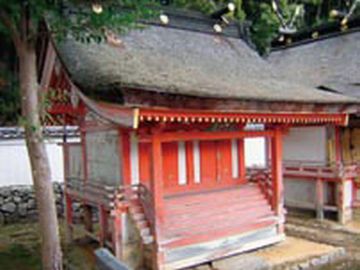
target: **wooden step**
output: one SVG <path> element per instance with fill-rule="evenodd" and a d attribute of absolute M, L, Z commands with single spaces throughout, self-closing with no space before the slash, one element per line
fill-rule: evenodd
<path fill-rule="evenodd" d="M 233 227 L 240 227 L 248 223 L 255 222 L 261 219 L 275 216 L 270 212 L 261 212 L 251 215 L 249 214 L 243 218 L 234 218 L 222 219 L 212 221 L 212 220 L 208 222 L 204 221 L 198 223 L 194 223 L 191 225 L 184 225 L 174 226 L 163 231 L 163 235 L 168 238 L 173 237 L 180 237 L 183 235 L 190 235 L 200 233 L 220 230 L 224 230 L 224 228 Z"/>
<path fill-rule="evenodd" d="M 254 201 L 259 201 L 264 200 L 265 203 L 265 197 L 262 193 L 258 193 L 256 194 L 251 195 L 253 196 L 244 197 L 240 194 L 239 194 L 234 198 L 225 198 L 219 197 L 218 199 L 214 199 L 210 201 L 204 201 L 198 200 L 197 202 L 189 203 L 185 203 L 181 205 L 175 206 L 170 207 L 165 204 L 164 214 L 165 213 L 180 213 L 186 209 L 189 209 L 201 211 L 209 209 L 209 207 L 214 207 L 218 208 L 221 207 L 225 207 L 233 205 L 243 205 L 247 203 L 250 203 Z"/>
<path fill-rule="evenodd" d="M 133 219 L 133 220 L 138 221 L 146 220 L 145 219 L 145 214 L 143 213 L 136 213 L 131 215 Z"/>
<path fill-rule="evenodd" d="M 230 236 L 239 232 L 243 232 L 271 224 L 276 224 L 278 220 L 265 197 L 261 192 L 257 185 L 247 185 L 242 187 L 187 195 L 175 196 L 165 200 L 165 207 L 162 233 L 160 243 L 166 248 L 172 248 L 178 246 L 186 245 L 198 242 Z"/>
<path fill-rule="evenodd" d="M 143 244 L 146 245 L 152 244 L 154 240 L 153 236 L 145 236 L 147 237 L 142 237 Z"/>
<path fill-rule="evenodd" d="M 234 224 L 243 220 L 249 220 L 257 218 L 258 216 L 269 215 L 273 215 L 273 211 L 271 209 L 263 208 L 254 208 L 253 212 L 251 212 L 244 210 L 240 212 L 234 212 L 228 211 L 230 212 L 224 214 L 220 213 L 216 214 L 215 213 L 211 216 L 200 217 L 196 217 L 196 215 L 192 218 L 185 219 L 177 221 L 164 223 L 164 228 L 168 231 L 178 230 L 184 228 L 191 227 L 193 231 L 197 228 L 208 227 L 221 226 L 221 224 L 226 224 L 229 222 L 234 223 Z"/>
<path fill-rule="evenodd" d="M 137 195 L 133 195 L 128 197 L 129 201 L 129 213 L 131 217 L 131 218 L 135 224 L 136 229 L 137 229 L 141 239 L 144 245 L 148 245 L 152 243 L 153 243 L 154 239 L 151 233 L 150 227 L 145 215 L 144 210 L 141 204 Z"/>
<path fill-rule="evenodd" d="M 221 229 L 217 228 L 216 230 L 205 230 L 201 232 L 196 232 L 189 233 L 180 237 L 170 238 L 170 237 L 165 240 L 161 240 L 161 246 L 166 249 L 189 245 L 193 245 L 199 243 L 215 240 L 221 238 L 227 237 L 238 234 L 245 233 L 245 232 L 267 227 L 275 225 L 279 219 L 273 216 L 265 217 L 252 222 L 245 222 L 240 226 L 226 226 Z"/>
<path fill-rule="evenodd" d="M 260 189 L 254 186 L 250 187 L 238 188 L 231 190 L 217 191 L 205 192 L 199 193 L 195 195 L 184 195 L 171 197 L 164 199 L 167 201 L 166 208 L 174 208 L 183 206 L 187 206 L 199 204 L 199 202 L 204 203 L 209 202 L 207 203 L 212 203 L 219 200 L 223 195 L 227 200 L 236 200 L 240 199 L 244 200 L 249 197 L 256 195 L 262 195 Z"/>
<path fill-rule="evenodd" d="M 129 208 L 129 212 L 132 213 L 137 213 L 141 212 L 139 213 L 143 212 L 143 210 L 142 206 L 138 205 L 131 205 L 130 203 Z"/>
<path fill-rule="evenodd" d="M 150 229 L 148 228 L 140 230 L 139 229 L 139 233 L 142 238 L 145 238 L 151 236 Z"/>
<path fill-rule="evenodd" d="M 146 219 L 142 220 L 136 221 L 136 225 L 138 229 L 141 229 L 150 227 L 150 226 L 147 220 Z"/>
<path fill-rule="evenodd" d="M 182 212 L 179 211 L 175 212 L 166 213 L 164 224 L 165 223 L 181 222 L 183 220 L 191 219 L 195 218 L 199 219 L 211 216 L 215 213 L 212 211 L 207 211 L 204 209 L 198 210 L 196 207 L 195 209 L 190 207 L 191 208 L 184 208 Z M 230 205 L 224 204 L 225 205 L 219 204 L 215 212 L 224 215 L 228 213 L 240 212 L 244 211 L 249 212 L 247 211 L 251 209 L 255 210 L 260 209 L 267 209 L 271 210 L 270 205 L 264 200 L 256 200 L 258 201 L 253 201 L 245 203 L 239 204 L 234 204 Z"/>

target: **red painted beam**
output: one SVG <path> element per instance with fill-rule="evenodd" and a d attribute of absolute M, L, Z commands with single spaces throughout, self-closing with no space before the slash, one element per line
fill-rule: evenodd
<path fill-rule="evenodd" d="M 198 140 L 202 141 L 211 140 L 211 141 L 216 140 L 223 140 L 240 138 L 261 137 L 270 137 L 274 136 L 274 131 L 270 130 L 264 131 L 227 131 L 213 132 L 211 131 L 207 132 L 203 131 L 197 132 L 196 131 L 190 132 L 163 132 L 159 139 L 161 142 L 182 141 Z"/>

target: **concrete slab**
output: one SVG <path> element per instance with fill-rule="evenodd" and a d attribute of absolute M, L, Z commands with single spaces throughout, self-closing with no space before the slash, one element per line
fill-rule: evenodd
<path fill-rule="evenodd" d="M 344 249 L 328 245 L 322 244 L 298 238 L 291 237 L 287 237 L 286 240 L 278 244 L 261 249 L 257 251 L 230 257 L 225 259 L 217 260 L 212 263 L 213 269 L 220 270 L 229 270 L 252 269 L 258 270 L 261 269 L 277 269 L 285 267 L 287 269 L 297 269 L 297 267 L 304 269 L 325 264 L 334 260 L 334 258 L 344 254 Z"/>
<path fill-rule="evenodd" d="M 269 263 L 260 257 L 252 254 L 248 254 L 241 254 L 243 255 L 234 256 L 224 259 L 219 260 L 212 263 L 213 270 L 242 270 L 246 269 L 259 270 L 270 269 L 270 267 Z"/>
<path fill-rule="evenodd" d="M 357 221 L 352 221 L 346 224 L 345 227 L 347 229 L 351 232 L 355 233 L 360 234 L 360 221 L 359 221 L 355 220 Z"/>
<path fill-rule="evenodd" d="M 333 246 L 318 243 L 298 238 L 291 237 L 287 237 L 285 241 L 273 246 L 256 252 L 256 256 L 266 261 L 271 265 L 277 265 L 299 261 L 300 261 L 315 257 L 319 257 L 323 255 L 329 254 L 336 250 L 337 248 Z"/>

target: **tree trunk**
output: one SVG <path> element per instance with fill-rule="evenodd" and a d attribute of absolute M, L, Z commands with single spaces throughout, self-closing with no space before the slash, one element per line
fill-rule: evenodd
<path fill-rule="evenodd" d="M 39 93 L 39 89 L 37 81 L 36 62 L 36 55 L 34 45 L 30 42 L 24 41 L 22 48 L 18 50 L 20 75 L 21 106 L 25 129 L 26 142 L 31 165 L 34 186 L 39 216 L 42 254 L 42 264 L 44 270 L 62 270 L 62 255 L 60 245 L 60 240 L 53 189 L 51 181 L 51 176 L 48 158 L 43 137 L 40 119 Z"/>

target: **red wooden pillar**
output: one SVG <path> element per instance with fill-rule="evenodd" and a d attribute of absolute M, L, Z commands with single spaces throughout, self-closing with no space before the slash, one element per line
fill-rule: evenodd
<path fill-rule="evenodd" d="M 323 220 L 324 218 L 324 184 L 321 178 L 317 178 L 319 179 L 316 179 L 316 211 L 317 219 Z"/>
<path fill-rule="evenodd" d="M 65 209 L 66 227 L 66 239 L 68 243 L 71 243 L 73 239 L 73 213 L 72 204 L 72 200 L 70 196 L 65 189 Z"/>
<path fill-rule="evenodd" d="M 80 129 L 80 139 L 82 155 L 83 171 L 84 175 L 84 179 L 83 179 L 85 183 L 88 181 L 88 169 L 87 158 L 86 141 L 86 134 L 84 128 L 85 128 L 83 124 L 81 124 Z"/>
<path fill-rule="evenodd" d="M 338 220 L 341 224 L 345 224 L 346 223 L 348 218 L 346 217 L 349 215 L 346 208 L 345 201 L 347 200 L 346 195 L 347 195 L 345 191 L 346 178 L 342 177 L 341 178 L 339 174 L 339 181 L 337 182 L 338 206 Z M 340 127 L 336 126 L 335 128 L 334 126 L 335 132 L 334 136 L 335 146 L 335 154 L 336 164 L 339 171 L 343 170 L 342 155 L 341 136 L 341 132 Z"/>
<path fill-rule="evenodd" d="M 238 164 L 239 172 L 239 178 L 241 183 L 245 182 L 246 178 L 246 172 L 245 155 L 245 147 L 244 138 L 239 138 L 238 141 L 238 157 L 239 166 Z"/>
<path fill-rule="evenodd" d="M 271 165 L 272 152 L 271 147 L 271 139 L 269 137 L 265 137 L 265 157 L 266 161 L 265 159 L 266 164 L 265 164 L 268 169 Z"/>
<path fill-rule="evenodd" d="M 163 172 L 162 157 L 161 142 L 160 138 L 161 134 L 153 134 L 152 139 L 152 169 L 151 186 L 152 200 L 154 211 L 154 222 L 153 226 L 154 240 L 155 249 L 154 247 L 154 269 L 159 269 L 163 263 L 163 253 L 158 245 L 161 237 L 161 233 L 163 218 L 163 210 L 164 206 L 163 197 Z"/>
<path fill-rule="evenodd" d="M 84 174 L 83 185 L 86 185 L 88 181 L 88 167 L 87 156 L 86 137 L 86 133 L 84 123 L 82 123 L 80 127 L 81 148 L 82 153 L 83 173 Z M 89 231 L 87 232 L 92 232 L 93 230 L 92 217 L 92 207 L 89 205 L 87 205 L 85 200 L 82 201 L 83 207 L 83 218 L 85 230 Z"/>
<path fill-rule="evenodd" d="M 152 140 L 152 171 L 151 188 L 153 200 L 153 206 L 155 211 L 155 215 L 156 221 L 162 221 L 163 215 L 163 175 L 162 156 L 161 143 L 159 134 L 154 134 Z"/>
<path fill-rule="evenodd" d="M 284 229 L 284 213 L 283 209 L 284 201 L 283 178 L 282 163 L 282 132 L 280 128 L 276 128 L 273 137 L 271 141 L 272 166 L 272 181 L 273 189 L 272 206 L 276 215 L 280 218 L 279 225 L 279 233 L 283 233 Z"/>
<path fill-rule="evenodd" d="M 108 235 L 108 213 L 104 206 L 102 205 L 100 205 L 98 211 L 99 209 L 99 214 L 100 232 L 100 236 L 99 234 L 100 242 L 100 246 L 105 246 Z"/>
<path fill-rule="evenodd" d="M 122 212 L 121 210 L 117 208 L 115 211 L 114 209 L 112 213 L 113 219 L 113 247 L 114 253 L 117 259 L 122 260 L 123 258 L 123 248 L 122 229 Z"/>
<path fill-rule="evenodd" d="M 69 167 L 69 146 L 64 140 L 63 149 L 64 170 L 64 187 L 65 205 L 65 209 L 66 229 L 66 239 L 67 243 L 71 243 L 73 240 L 73 216 L 72 199 L 68 192 L 67 181 L 68 183 L 69 172 L 70 168 Z"/>

